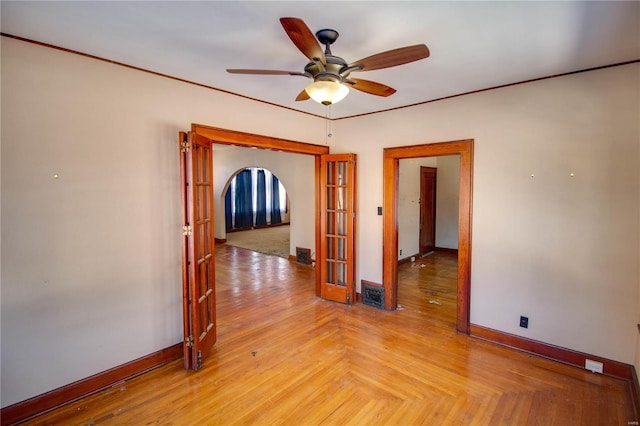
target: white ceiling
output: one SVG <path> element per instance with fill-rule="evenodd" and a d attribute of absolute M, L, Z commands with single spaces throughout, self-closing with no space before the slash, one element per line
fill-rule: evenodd
<path fill-rule="evenodd" d="M 1 5 L 1 29 L 3 33 L 54 45 L 218 88 L 234 93 L 321 116 L 338 118 L 404 106 L 471 91 L 553 75 L 640 59 L 640 2 L 536 2 L 316 1 L 225 1 L 179 2 L 132 1 L 118 2 L 17 2 L 2 0 Z M 328 109 L 312 101 L 294 102 L 295 97 L 310 80 L 297 76 L 233 75 L 226 72 L 226 68 L 253 68 L 302 71 L 308 61 L 292 43 L 280 25 L 279 17 L 301 17 L 313 32 L 325 28 L 336 29 L 341 35 L 332 48 L 334 54 L 350 62 L 394 48 L 423 43 L 430 48 L 431 56 L 424 60 L 383 70 L 359 73 L 356 77 L 376 81 L 398 89 L 396 94 L 383 98 L 352 90 L 346 99 Z"/>

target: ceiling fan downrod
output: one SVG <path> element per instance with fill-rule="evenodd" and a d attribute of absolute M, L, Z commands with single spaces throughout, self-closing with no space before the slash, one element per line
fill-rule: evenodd
<path fill-rule="evenodd" d="M 316 32 L 316 36 L 321 44 L 325 45 L 325 55 L 332 55 L 330 48 L 331 44 L 335 42 L 339 36 L 338 32 L 332 29 L 323 29 Z"/>

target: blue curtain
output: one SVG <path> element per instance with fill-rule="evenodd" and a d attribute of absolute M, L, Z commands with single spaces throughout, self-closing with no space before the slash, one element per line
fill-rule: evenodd
<path fill-rule="evenodd" d="M 245 170 L 236 175 L 235 221 L 234 227 L 238 229 L 247 228 L 251 228 L 253 224 L 252 191 L 251 170 Z"/>
<path fill-rule="evenodd" d="M 228 231 L 233 228 L 232 217 L 231 191 L 231 187 L 230 185 L 226 192 L 225 197 L 225 221 L 226 231 Z"/>
<path fill-rule="evenodd" d="M 271 224 L 278 224 L 282 222 L 281 215 L 280 206 L 279 185 L 279 181 L 276 176 L 272 176 L 272 187 L 271 210 Z"/>
<path fill-rule="evenodd" d="M 266 179 L 264 170 L 258 170 L 257 175 L 257 190 L 256 217 L 255 226 L 262 226 L 267 225 L 266 210 Z"/>

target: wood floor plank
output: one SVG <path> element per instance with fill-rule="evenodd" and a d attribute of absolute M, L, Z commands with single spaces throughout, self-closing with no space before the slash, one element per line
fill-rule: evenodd
<path fill-rule="evenodd" d="M 391 313 L 360 304 L 348 306 L 316 298 L 314 268 L 273 257 L 219 244 L 216 249 L 217 313 L 218 340 L 200 372 L 185 372 L 180 360 L 31 420 L 26 424 L 47 425 L 230 424 L 414 425 L 617 425 L 635 421 L 630 392 L 626 382 L 516 351 L 456 333 L 456 257 L 446 253 L 437 253 L 399 267 L 399 303 L 403 309 Z"/>

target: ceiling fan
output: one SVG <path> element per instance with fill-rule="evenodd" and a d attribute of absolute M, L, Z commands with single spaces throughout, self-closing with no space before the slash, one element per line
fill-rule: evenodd
<path fill-rule="evenodd" d="M 428 47 L 423 44 L 408 46 L 383 52 L 349 63 L 343 59 L 332 54 L 330 47 L 339 36 L 338 32 L 332 29 L 321 29 L 314 35 L 301 18 L 283 17 L 280 21 L 285 31 L 294 44 L 310 61 L 305 67 L 303 72 L 257 69 L 226 69 L 230 73 L 240 74 L 285 75 L 302 76 L 315 80 L 296 96 L 296 101 L 303 101 L 311 98 L 324 105 L 330 105 L 344 99 L 349 91 L 349 87 L 370 94 L 385 97 L 392 95 L 396 90 L 386 85 L 368 80 L 353 78 L 349 75 L 353 72 L 369 71 L 392 67 L 427 58 L 430 53 Z M 325 46 L 324 53 L 318 41 Z"/>

